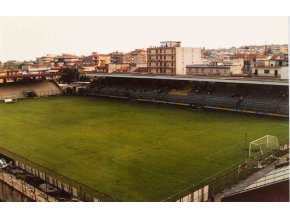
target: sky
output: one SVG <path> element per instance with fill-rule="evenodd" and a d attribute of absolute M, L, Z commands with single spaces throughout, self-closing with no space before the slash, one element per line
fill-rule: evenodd
<path fill-rule="evenodd" d="M 33 60 L 37 57 L 43 56 L 47 54 L 53 54 L 58 55 L 63 53 L 67 53 L 79 55 L 89 55 L 93 52 L 104 53 L 109 53 L 117 50 L 124 52 L 128 52 L 137 48 L 146 48 L 159 45 L 161 41 L 171 40 L 181 41 L 183 47 L 195 47 L 218 48 L 247 45 L 282 44 L 288 44 L 288 17 L 173 17 L 136 17 L 132 16 L 130 17 L 0 17 L 0 61 L 15 60 L 21 61 L 26 60 Z"/>

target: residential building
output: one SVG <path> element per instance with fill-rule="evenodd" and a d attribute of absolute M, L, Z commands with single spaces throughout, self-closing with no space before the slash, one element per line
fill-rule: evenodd
<path fill-rule="evenodd" d="M 130 65 L 126 63 L 117 64 L 111 63 L 112 64 L 108 64 L 108 73 L 121 73 L 128 72 L 130 67 Z"/>
<path fill-rule="evenodd" d="M 49 65 L 54 64 L 54 59 L 55 61 L 56 56 L 51 54 L 47 54 L 46 56 L 43 56 L 36 59 L 36 63 L 40 65 Z"/>
<path fill-rule="evenodd" d="M 29 74 L 36 74 L 45 73 L 51 69 L 51 67 L 43 65 L 26 65 L 28 66 L 24 66 L 23 65 L 22 70 Z"/>
<path fill-rule="evenodd" d="M 21 72 L 17 69 L 0 69 L 0 78 L 1 76 L 5 76 L 16 75 L 20 73 Z M 0 79 L 0 83 L 8 82 L 12 82 L 14 80 L 12 79 Z"/>
<path fill-rule="evenodd" d="M 117 52 L 112 52 L 110 55 L 112 65 L 113 64 L 122 64 L 124 61 L 124 53 L 116 51 Z"/>
<path fill-rule="evenodd" d="M 80 72 L 80 74 L 91 74 L 96 72 L 96 70 L 94 66 L 81 66 L 83 67 L 79 70 Z"/>
<path fill-rule="evenodd" d="M 147 64 L 147 51 L 143 49 L 135 49 L 135 50 L 131 52 L 132 57 L 133 59 L 133 63 L 137 65 L 142 64 Z"/>
<path fill-rule="evenodd" d="M 64 66 L 62 65 L 68 66 L 72 66 L 78 64 L 82 62 L 82 58 L 78 56 L 69 54 L 62 54 L 61 56 L 57 56 L 55 59 L 55 63 L 60 66 Z"/>
<path fill-rule="evenodd" d="M 131 52 L 123 54 L 123 62 L 121 63 L 128 64 L 133 64 L 133 56 Z"/>
<path fill-rule="evenodd" d="M 148 72 L 154 74 L 159 74 L 180 75 L 186 75 L 186 65 L 197 64 L 201 64 L 201 48 L 197 48 L 181 47 L 181 42 L 177 41 L 163 41 L 159 47 L 152 47 L 147 49 L 147 58 L 148 56 L 147 62 Z"/>
<path fill-rule="evenodd" d="M 7 75 L 7 71 L 6 70 L 0 69 L 0 78 L 2 76 L 6 76 Z M 0 83 L 3 83 L 4 82 L 3 79 L 0 79 Z"/>
<path fill-rule="evenodd" d="M 98 54 L 97 52 L 93 52 L 92 55 L 94 64 L 99 67 L 104 66 L 111 63 L 111 56 L 108 54 Z"/>
<path fill-rule="evenodd" d="M 187 65 L 186 68 L 186 75 L 203 76 L 227 76 L 238 75 L 242 74 L 242 67 L 239 65 Z"/>
<path fill-rule="evenodd" d="M 94 59 L 93 55 L 88 55 L 90 56 L 84 56 L 83 59 L 84 65 L 94 65 L 95 63 L 94 64 Z"/>
<path fill-rule="evenodd" d="M 95 72 L 98 73 L 108 73 L 108 67 L 109 69 L 108 65 L 110 64 L 107 64 L 103 66 L 98 66 L 95 68 Z"/>
<path fill-rule="evenodd" d="M 274 77 L 282 79 L 288 79 L 288 59 L 283 59 L 279 57 L 275 56 L 270 56 L 266 58 L 259 58 L 253 63 L 252 70 L 252 75 L 256 76 L 269 77 Z"/>

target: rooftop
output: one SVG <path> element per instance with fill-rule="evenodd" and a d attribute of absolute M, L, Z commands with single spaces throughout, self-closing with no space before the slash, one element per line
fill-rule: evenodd
<path fill-rule="evenodd" d="M 196 81 L 205 82 L 213 82 L 228 83 L 245 84 L 268 85 L 285 86 L 289 86 L 288 80 L 286 78 L 285 80 L 274 78 L 268 78 L 246 77 L 217 77 L 211 76 L 213 77 L 201 76 L 189 76 L 173 75 L 175 76 L 167 75 L 158 75 L 146 73 L 109 73 L 111 74 L 103 73 L 98 73 L 94 74 L 87 75 L 90 77 L 107 77 L 126 78 L 130 78 L 151 79 L 172 80 Z"/>

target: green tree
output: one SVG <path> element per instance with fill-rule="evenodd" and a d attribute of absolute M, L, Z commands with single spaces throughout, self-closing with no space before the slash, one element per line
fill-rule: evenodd
<path fill-rule="evenodd" d="M 79 81 L 80 74 L 78 69 L 74 68 L 66 68 L 60 71 L 63 73 L 63 74 L 60 80 L 61 81 L 64 83 L 71 83 L 77 81 Z"/>

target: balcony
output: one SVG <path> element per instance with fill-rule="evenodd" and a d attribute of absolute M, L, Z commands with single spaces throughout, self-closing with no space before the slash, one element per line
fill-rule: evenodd
<path fill-rule="evenodd" d="M 158 59 L 159 60 L 150 59 L 152 60 L 148 59 L 148 62 L 174 62 L 177 60 L 164 60 Z"/>
<path fill-rule="evenodd" d="M 163 52 L 161 53 L 147 53 L 148 56 L 152 56 L 165 55 L 170 55 L 173 56 L 171 55 L 175 56 L 176 53 L 175 52 L 171 53 L 167 53 Z"/>

